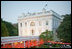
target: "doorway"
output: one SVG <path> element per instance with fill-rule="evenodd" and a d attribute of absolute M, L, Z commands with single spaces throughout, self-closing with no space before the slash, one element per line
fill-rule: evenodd
<path fill-rule="evenodd" d="M 32 30 L 32 35 L 34 35 L 34 30 Z"/>

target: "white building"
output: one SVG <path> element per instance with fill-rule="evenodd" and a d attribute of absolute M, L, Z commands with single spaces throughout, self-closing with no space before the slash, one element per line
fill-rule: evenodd
<path fill-rule="evenodd" d="M 51 10 L 50 11 L 46 11 L 44 8 L 42 12 L 34 13 L 28 13 L 26 16 L 25 14 L 20 18 L 18 18 L 18 24 L 19 36 L 38 36 L 43 32 L 47 30 L 52 31 L 53 31 L 54 35 L 53 35 L 56 40 L 56 30 L 60 24 L 61 20 L 61 16 L 55 12 Z"/>

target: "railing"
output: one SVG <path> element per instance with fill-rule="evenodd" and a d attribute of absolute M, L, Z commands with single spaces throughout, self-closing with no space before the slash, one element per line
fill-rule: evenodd
<path fill-rule="evenodd" d="M 23 36 L 25 37 L 21 36 L 13 36 L 11 37 L 1 37 L 1 44 L 6 43 L 10 43 L 23 41 L 35 39 L 39 39 L 39 37 L 37 36 Z"/>
<path fill-rule="evenodd" d="M 40 46 L 41 45 L 44 44 L 44 41 L 42 39 L 38 41 L 36 40 L 33 41 L 33 39 L 39 39 L 39 37 L 36 36 L 32 36 L 32 37 L 30 36 L 30 37 L 27 37 L 27 38 L 31 38 L 32 39 L 32 41 L 29 40 L 29 39 L 28 40 L 26 39 L 27 41 L 25 42 L 25 44 L 24 43 L 21 43 L 20 42 L 18 43 L 18 41 L 16 41 L 18 44 L 15 44 L 15 45 L 10 45 L 10 46 L 14 46 L 14 48 L 29 48 L 34 46 Z M 54 42 L 54 41 L 48 41 L 48 43 L 52 43 L 52 44 L 66 44 L 66 45 L 70 45 L 71 43 Z M 5 47 L 6 48 L 9 47 L 9 44 L 7 43 L 7 46 L 6 45 L 4 47 L 2 47 L 3 48 Z M 6 39 L 9 38 L 10 41 L 10 38 L 12 38 L 11 36 L 10 38 L 9 37 L 5 37 Z M 19 37 L 21 39 L 22 38 L 23 39 L 23 38 L 26 38 L 26 37 Z M 16 37 L 17 38 L 17 37 Z M 3 38 L 4 39 L 4 38 Z M 15 40 L 15 39 L 14 40 Z M 21 40 L 22 41 L 22 40 Z M 24 41 L 23 42 L 24 42 Z M 25 45 L 25 46 L 24 46 Z"/>

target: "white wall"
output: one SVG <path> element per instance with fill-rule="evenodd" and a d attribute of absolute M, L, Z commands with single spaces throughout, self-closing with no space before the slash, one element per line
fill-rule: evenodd
<path fill-rule="evenodd" d="M 54 34 L 55 32 L 58 27 L 60 23 L 60 19 L 56 18 L 59 16 L 55 14 L 57 17 L 56 17 L 53 15 L 53 11 L 52 14 L 50 14 L 46 15 L 48 14 L 40 16 L 29 17 L 23 18 L 19 20 L 18 21 L 18 25 L 19 29 L 18 27 L 19 31 L 19 36 L 39 36 L 42 32 L 46 31 L 47 28 L 49 31 L 53 31 Z M 33 22 L 35 23 L 35 26 L 30 26 L 30 23 Z M 32 28 L 34 31 L 34 35 L 32 35 Z M 20 27 L 19 23 L 22 23 L 22 27 Z M 48 25 L 46 25 L 46 21 L 48 21 Z M 25 26 L 25 22 L 27 22 L 27 26 Z M 41 26 L 39 26 L 39 22 L 41 22 Z M 56 37 L 55 36 L 55 38 L 56 38 Z"/>
<path fill-rule="evenodd" d="M 26 20 L 22 19 L 24 20 L 19 20 L 18 23 L 22 23 L 22 27 L 20 27 L 20 24 L 18 24 L 19 28 L 19 36 L 38 36 L 42 33 L 39 32 L 43 32 L 46 31 L 47 28 L 48 30 L 52 31 L 52 16 L 44 16 L 46 17 L 42 17 L 30 19 L 24 19 Z M 35 26 L 30 26 L 31 21 L 32 22 L 35 22 Z M 32 35 L 31 29 L 32 30 L 33 28 L 35 35 Z M 46 25 L 46 21 L 48 21 L 48 25 Z M 27 22 L 27 26 L 25 26 L 25 22 Z M 40 27 L 39 22 L 41 22 L 41 26 Z"/>

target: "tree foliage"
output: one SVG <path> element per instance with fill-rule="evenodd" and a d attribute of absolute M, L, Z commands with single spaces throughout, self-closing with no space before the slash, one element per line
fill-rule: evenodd
<path fill-rule="evenodd" d="M 71 15 L 69 14 L 63 15 L 64 17 L 63 22 L 61 22 L 61 23 L 57 30 L 58 37 L 61 39 L 63 39 L 63 42 L 70 42 L 71 40 Z"/>
<path fill-rule="evenodd" d="M 2 37 L 6 36 L 10 36 L 9 35 L 6 25 L 2 22 L 1 23 L 1 35 Z"/>
<path fill-rule="evenodd" d="M 43 32 L 40 36 L 40 39 L 42 39 L 46 42 L 45 43 L 49 40 L 52 41 L 53 40 L 53 36 L 52 31 L 45 30 L 47 31 Z"/>
<path fill-rule="evenodd" d="M 7 36 L 17 36 L 18 35 L 18 31 L 17 28 L 14 27 L 11 23 L 4 21 L 1 19 L 1 35 L 2 37 Z"/>

